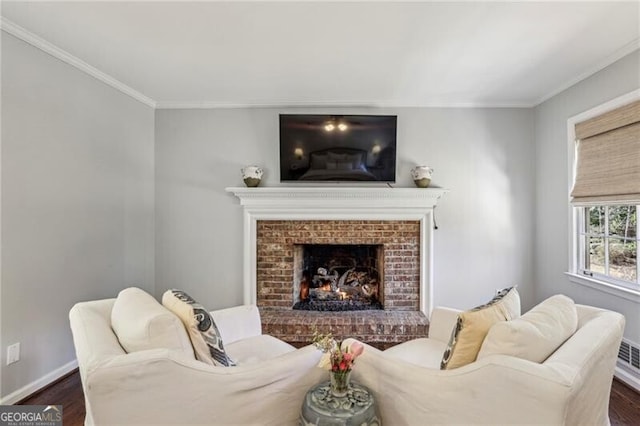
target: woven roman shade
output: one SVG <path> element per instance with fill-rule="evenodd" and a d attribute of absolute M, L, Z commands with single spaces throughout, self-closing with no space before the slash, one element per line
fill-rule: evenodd
<path fill-rule="evenodd" d="M 571 194 L 573 204 L 582 205 L 588 204 L 627 203 L 640 203 L 640 100 L 574 125 L 577 143 L 577 160 L 575 181 Z"/>

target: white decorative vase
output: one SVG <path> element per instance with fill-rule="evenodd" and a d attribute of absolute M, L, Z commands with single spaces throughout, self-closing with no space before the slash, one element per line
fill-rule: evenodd
<path fill-rule="evenodd" d="M 432 175 L 434 170 L 427 166 L 417 166 L 411 169 L 411 174 L 414 182 L 417 187 L 422 188 L 426 188 L 430 185 Z"/>
<path fill-rule="evenodd" d="M 247 187 L 257 187 L 260 183 L 264 172 L 262 168 L 254 165 L 249 165 L 241 169 L 243 180 Z"/>

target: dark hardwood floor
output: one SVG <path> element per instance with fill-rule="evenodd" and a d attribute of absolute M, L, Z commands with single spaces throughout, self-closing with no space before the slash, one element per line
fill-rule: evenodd
<path fill-rule="evenodd" d="M 84 424 L 85 410 L 84 396 L 79 373 L 77 369 L 76 370 L 57 381 L 18 403 L 24 405 L 63 405 L 63 426 L 81 426 Z"/>
<path fill-rule="evenodd" d="M 63 405 L 63 426 L 83 426 L 85 411 L 83 394 L 79 374 L 77 370 L 57 382 L 20 402 L 21 404 L 38 405 Z M 612 426 L 635 426 L 640 425 L 640 394 L 614 378 L 612 386 L 609 413 Z"/>
<path fill-rule="evenodd" d="M 612 426 L 617 425 L 632 426 L 640 425 L 640 394 L 630 387 L 614 378 L 612 386 L 609 409 L 609 415 Z"/>

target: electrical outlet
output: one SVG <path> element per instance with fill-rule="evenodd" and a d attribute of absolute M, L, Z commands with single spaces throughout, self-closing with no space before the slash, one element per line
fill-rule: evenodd
<path fill-rule="evenodd" d="M 20 360 L 20 343 L 16 343 L 7 347 L 7 365 L 17 362 Z"/>

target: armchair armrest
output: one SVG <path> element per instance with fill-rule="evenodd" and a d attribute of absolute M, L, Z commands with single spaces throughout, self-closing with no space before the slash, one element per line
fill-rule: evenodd
<path fill-rule="evenodd" d="M 96 301 L 80 302 L 74 305 L 68 314 L 80 373 L 84 383 L 88 367 L 106 358 L 124 354 L 125 352 L 111 328 L 110 317 L 112 309 L 116 299 L 105 299 Z"/>
<path fill-rule="evenodd" d="M 247 338 L 262 335 L 260 314 L 258 308 L 254 305 L 243 305 L 230 308 L 212 311 L 210 312 L 220 332 L 222 338 L 225 344 L 233 343 L 233 342 Z"/>
<path fill-rule="evenodd" d="M 429 338 L 437 340 L 446 343 L 449 341 L 453 328 L 456 323 L 458 315 L 461 311 L 456 309 L 441 307 L 435 307 L 432 312 L 429 327 Z"/>

